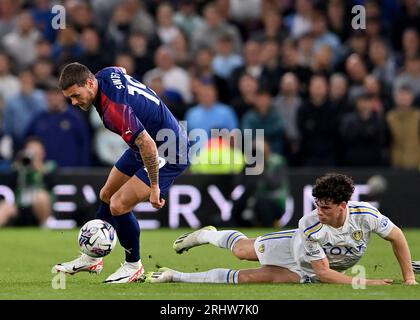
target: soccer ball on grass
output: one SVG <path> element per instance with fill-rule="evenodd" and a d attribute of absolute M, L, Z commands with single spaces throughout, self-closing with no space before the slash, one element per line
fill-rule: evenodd
<path fill-rule="evenodd" d="M 103 257 L 109 254 L 114 248 L 116 244 L 117 238 L 116 232 L 112 225 L 105 221 L 99 219 L 95 219 L 89 221 L 81 227 L 78 237 L 78 242 L 82 252 L 92 257 Z"/>

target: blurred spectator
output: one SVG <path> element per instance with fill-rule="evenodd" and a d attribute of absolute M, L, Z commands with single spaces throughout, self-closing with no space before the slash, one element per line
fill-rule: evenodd
<path fill-rule="evenodd" d="M 363 59 L 367 59 L 368 55 L 368 43 L 367 38 L 363 30 L 353 30 L 350 34 L 348 39 L 342 46 L 341 54 L 339 55 L 337 63 L 335 67 L 336 71 L 345 72 L 346 68 L 345 64 L 351 55 L 356 54 Z"/>
<path fill-rule="evenodd" d="M 156 51 L 154 59 L 156 67 L 145 74 L 143 80 L 146 83 L 151 83 L 150 79 L 157 76 L 161 76 L 163 80 L 164 87 L 167 89 L 178 93 L 178 94 L 182 99 L 184 103 L 190 103 L 192 100 L 191 86 L 191 82 L 190 75 L 183 69 L 175 65 L 174 57 L 174 53 L 168 46 L 162 46 Z"/>
<path fill-rule="evenodd" d="M 298 40 L 297 38 L 298 50 L 298 60 L 300 65 L 308 67 L 312 64 L 313 57 L 314 51 L 314 39 L 311 33 L 309 33 L 302 35 Z"/>
<path fill-rule="evenodd" d="M 132 32 L 129 37 L 128 44 L 128 48 L 127 53 L 133 57 L 135 64 L 135 68 L 136 68 L 134 73 L 141 79 L 142 79 L 145 73 L 153 68 L 154 66 L 153 56 L 148 46 L 148 38 L 144 33 L 140 32 Z"/>
<path fill-rule="evenodd" d="M 254 40 L 250 40 L 245 43 L 244 50 L 244 65 L 236 68 L 233 71 L 230 78 L 229 83 L 231 90 L 231 95 L 238 95 L 238 85 L 240 76 L 244 73 L 248 73 L 258 80 L 260 86 L 269 86 L 267 72 L 264 68 L 261 57 L 261 52 L 262 48 L 260 43 Z"/>
<path fill-rule="evenodd" d="M 280 91 L 273 103 L 275 109 L 280 115 L 283 121 L 286 141 L 285 142 L 285 153 L 289 165 L 297 165 L 298 161 L 299 142 L 300 138 L 297 122 L 297 117 L 298 111 L 302 103 L 302 100 L 299 94 L 299 80 L 295 74 L 288 72 L 283 75 L 280 84 Z"/>
<path fill-rule="evenodd" d="M 285 20 L 288 28 L 289 28 L 291 37 L 296 39 L 312 30 L 312 20 L 311 20 L 313 13 L 313 4 L 311 0 L 297 0 L 295 3 L 295 8 L 296 12 L 287 16 Z"/>
<path fill-rule="evenodd" d="M 400 42 L 401 34 L 408 28 L 413 28 L 420 32 L 420 7 L 417 0 L 402 0 L 402 12 L 394 19 L 394 23 L 392 25 L 392 33 L 391 33 L 393 41 L 394 46 L 397 50 L 401 50 L 401 40 Z"/>
<path fill-rule="evenodd" d="M 360 56 L 356 54 L 352 54 L 347 58 L 346 63 L 346 74 L 348 75 L 350 83 L 349 90 L 349 99 L 350 103 L 353 103 L 355 97 L 363 91 L 363 82 L 367 75 L 368 75 L 368 71 L 365 63 Z"/>
<path fill-rule="evenodd" d="M 124 3 L 119 3 L 113 11 L 112 18 L 108 25 L 106 33 L 106 40 L 112 44 L 114 48 L 124 48 L 124 47 L 128 40 L 131 29 L 131 25 L 133 22 L 134 17 L 133 16 L 128 9 L 127 5 Z"/>
<path fill-rule="evenodd" d="M 348 13 L 349 11 L 346 5 L 346 2 L 341 0 L 329 0 L 327 7 L 328 29 L 332 31 L 339 38 L 342 43 L 346 41 L 350 33 L 351 26 L 351 22 Z"/>
<path fill-rule="evenodd" d="M 4 133 L 0 128 L 0 172 L 10 172 L 11 166 L 11 162 L 13 155 L 13 144 L 12 140 L 10 136 L 4 134 Z"/>
<path fill-rule="evenodd" d="M 299 64 L 298 48 L 296 42 L 290 40 L 286 40 L 283 44 L 281 61 L 281 65 L 283 68 L 283 73 L 289 72 L 293 73 L 298 77 L 300 85 L 299 89 L 302 93 L 306 93 L 310 78 L 312 74 L 311 70 L 307 67 Z"/>
<path fill-rule="evenodd" d="M 209 48 L 200 48 L 195 57 L 195 63 L 192 69 L 192 73 L 197 81 L 200 83 L 208 84 L 212 84 L 216 86 L 218 94 L 219 100 L 224 103 L 229 103 L 231 98 L 230 92 L 229 90 L 228 81 L 215 74 L 213 69 L 212 64 L 214 57 L 213 51 Z M 195 94 L 194 89 L 192 84 L 192 90 Z"/>
<path fill-rule="evenodd" d="M 374 39 L 383 37 L 385 36 L 385 32 L 383 23 L 380 16 L 370 16 L 367 14 L 366 24 L 366 28 L 365 30 L 367 38 L 369 42 Z M 369 3 L 374 3 L 373 1 Z"/>
<path fill-rule="evenodd" d="M 203 11 L 203 15 L 205 19 L 204 25 L 198 29 L 195 30 L 192 37 L 191 42 L 193 52 L 197 52 L 197 50 L 203 47 L 215 48 L 217 39 L 222 35 L 230 34 L 234 41 L 234 48 L 237 53 L 241 52 L 241 38 L 238 29 L 234 26 L 227 23 L 221 15 L 218 9 L 214 3 L 210 3 L 206 5 Z"/>
<path fill-rule="evenodd" d="M 78 60 L 83 52 L 83 48 L 79 41 L 79 35 L 75 29 L 75 28 L 68 24 L 65 29 L 60 29 L 56 41 L 53 45 L 52 57 L 56 65 L 62 65 Z"/>
<path fill-rule="evenodd" d="M 41 59 L 51 59 L 52 57 L 52 46 L 50 42 L 47 40 L 42 38 L 37 41 L 35 49 L 36 53 L 36 59 L 35 63 Z"/>
<path fill-rule="evenodd" d="M 264 66 L 264 72 L 266 75 L 267 80 L 267 85 L 270 90 L 270 92 L 273 96 L 277 94 L 278 90 L 278 84 L 282 75 L 283 71 L 280 65 L 280 49 L 279 45 L 276 41 L 272 40 L 266 40 L 262 45 L 261 60 Z"/>
<path fill-rule="evenodd" d="M 146 1 L 138 0 L 126 0 L 126 6 L 127 10 L 133 17 L 131 24 L 131 29 L 134 31 L 139 31 L 146 34 L 150 37 L 156 32 L 155 22 L 151 14 L 147 11 L 147 7 L 144 2 Z"/>
<path fill-rule="evenodd" d="M 11 0 L 4 0 L 0 1 L 0 39 L 3 39 L 4 36 L 12 31 L 17 25 L 17 13 L 19 8 L 19 4 L 17 1 Z"/>
<path fill-rule="evenodd" d="M 52 204 L 50 191 L 52 186 L 52 178 L 56 167 L 53 162 L 45 160 L 45 150 L 41 141 L 35 138 L 29 138 L 25 143 L 24 148 L 16 155 L 15 164 L 15 182 L 16 206 L 14 216 L 9 224 L 15 226 L 47 226 L 48 221 L 52 214 Z"/>
<path fill-rule="evenodd" d="M 314 73 L 321 74 L 321 73 L 329 77 L 333 70 L 334 60 L 334 55 L 331 47 L 327 45 L 323 45 L 319 50 L 314 53 L 311 63 L 310 67 L 312 72 Z"/>
<path fill-rule="evenodd" d="M 337 35 L 328 30 L 327 18 L 323 13 L 319 12 L 315 12 L 312 18 L 312 30 L 311 30 L 314 41 L 313 48 L 315 53 L 321 50 L 324 46 L 330 46 L 333 56 L 333 60 L 334 64 L 337 60 L 338 54 L 341 44 L 340 40 Z"/>
<path fill-rule="evenodd" d="M 279 11 L 271 9 L 264 12 L 264 14 L 261 18 L 262 20 L 263 26 L 262 30 L 256 31 L 249 37 L 261 41 L 271 40 L 281 44 L 285 38 L 286 39 L 288 35 L 288 31 L 284 23 L 282 14 Z"/>
<path fill-rule="evenodd" d="M 280 115 L 274 107 L 273 104 L 273 100 L 270 93 L 267 89 L 262 88 L 258 90 L 255 98 L 254 109 L 249 111 L 243 116 L 241 125 L 242 129 L 249 129 L 253 130 L 253 136 L 255 136 L 255 129 L 264 129 L 264 137 L 273 153 L 283 154 L 284 150 L 284 132 L 283 121 Z"/>
<path fill-rule="evenodd" d="M 231 103 L 234 108 L 235 112 L 238 116 L 239 119 L 242 119 L 244 114 L 249 111 L 253 109 L 254 104 L 259 85 L 256 79 L 248 73 L 244 73 L 240 78 L 239 83 L 239 95 L 234 97 L 231 101 Z"/>
<path fill-rule="evenodd" d="M 258 19 L 261 15 L 261 8 L 263 0 L 229 0 L 229 10 L 230 16 L 235 22 L 243 23 L 247 21 L 252 20 Z"/>
<path fill-rule="evenodd" d="M 34 77 L 30 70 L 26 70 L 19 73 L 20 87 L 21 87 L 20 92 L 16 96 L 12 96 L 7 102 L 5 107 L 4 128 L 4 132 L 12 137 L 13 140 L 14 150 L 20 149 L 23 145 L 25 134 L 29 124 L 37 113 L 46 109 L 46 99 L 43 91 L 35 88 Z"/>
<path fill-rule="evenodd" d="M 387 165 L 387 157 L 385 150 L 388 138 L 387 133 L 386 123 L 383 117 L 373 110 L 373 96 L 366 92 L 361 92 L 356 98 L 356 110 L 344 116 L 340 125 L 340 143 L 343 151 L 342 158 L 342 165 L 347 166 L 382 166 Z"/>
<path fill-rule="evenodd" d="M 347 79 L 344 74 L 339 73 L 335 73 L 330 77 L 329 86 L 330 90 L 329 91 L 329 97 L 332 107 L 340 118 L 345 114 L 353 111 L 354 109 L 352 105 L 348 101 L 348 83 Z"/>
<path fill-rule="evenodd" d="M 175 23 L 185 32 L 186 32 L 189 37 L 191 37 L 194 31 L 203 27 L 204 25 L 204 20 L 199 14 L 198 16 L 197 10 L 196 1 L 192 0 L 181 0 L 179 10 L 175 13 L 174 18 Z"/>
<path fill-rule="evenodd" d="M 57 85 L 56 84 L 58 80 L 54 75 L 54 65 L 52 61 L 48 59 L 38 59 L 35 63 L 32 68 L 35 84 L 36 88 L 39 89 L 44 90 L 50 86 L 55 85 Z"/>
<path fill-rule="evenodd" d="M 59 167 L 69 167 L 90 166 L 91 148 L 90 135 L 86 121 L 77 109 L 69 106 L 66 102 L 65 98 L 57 86 L 50 86 L 47 92 L 48 106 L 48 110 L 40 112 L 32 121 L 28 126 L 27 137 L 32 136 L 38 137 L 42 142 L 46 151 L 46 159 L 55 161 Z"/>
<path fill-rule="evenodd" d="M 51 43 L 55 41 L 57 33 L 57 29 L 53 28 L 52 22 L 54 18 L 55 14 L 53 14 L 52 9 L 51 1 L 47 0 L 35 0 L 33 2 L 34 6 L 30 10 L 32 16 L 36 27 L 42 34 L 42 38 Z"/>
<path fill-rule="evenodd" d="M 9 57 L 4 53 L 0 52 L 0 119 L 2 119 L 2 107 L 8 98 L 15 95 L 19 92 L 20 88 L 20 84 L 18 78 L 11 73 L 11 66 Z M 2 122 L 0 120 L 0 125 Z"/>
<path fill-rule="evenodd" d="M 41 34 L 35 27 L 31 14 L 27 11 L 22 11 L 18 17 L 18 27 L 3 37 L 2 44 L 8 54 L 14 58 L 20 70 L 21 70 L 31 65 L 36 60 L 36 43 L 41 38 Z"/>
<path fill-rule="evenodd" d="M 234 41 L 232 37 L 228 34 L 222 36 L 217 40 L 216 47 L 216 53 L 213 59 L 212 64 L 213 70 L 216 75 L 226 80 L 229 78 L 233 70 L 243 65 L 243 61 L 242 56 L 234 52 Z"/>
<path fill-rule="evenodd" d="M 395 78 L 396 72 L 396 67 L 394 58 L 388 48 L 384 40 L 380 39 L 373 39 L 369 44 L 369 58 L 372 65 L 372 69 L 371 73 L 378 78 L 381 83 L 385 84 L 387 88 L 391 87 L 392 82 Z"/>
<path fill-rule="evenodd" d="M 234 223 L 242 227 L 251 226 L 276 227 L 281 227 L 280 219 L 286 208 L 286 202 L 289 195 L 289 182 L 287 176 L 286 160 L 280 155 L 271 151 L 268 143 L 265 140 L 264 143 L 256 143 L 256 152 L 264 152 L 264 170 L 261 175 L 253 176 L 248 176 L 243 173 L 237 176 L 236 180 L 237 184 L 243 185 L 245 190 L 239 198 L 233 201 L 232 214 Z"/>
<path fill-rule="evenodd" d="M 405 29 L 401 40 L 402 44 L 402 51 L 397 55 L 396 62 L 397 67 L 399 68 L 403 67 L 407 59 L 410 59 L 420 55 L 420 35 L 417 30 L 413 28 Z"/>
<path fill-rule="evenodd" d="M 168 3 L 163 3 L 158 6 L 156 16 L 156 23 L 157 21 L 156 30 L 157 34 L 162 44 L 168 44 L 172 43 L 175 38 L 180 34 L 180 30 L 176 25 L 173 18 L 173 10 L 172 6 Z"/>
<path fill-rule="evenodd" d="M 148 80 L 149 82 L 145 84 L 152 89 L 160 98 L 170 110 L 173 115 L 179 120 L 185 119 L 185 112 L 187 111 L 187 107 L 180 98 L 176 91 L 175 93 L 169 89 L 165 89 L 163 84 L 163 80 L 161 76 L 157 75 L 156 77 L 149 78 Z"/>
<path fill-rule="evenodd" d="M 169 44 L 174 53 L 174 57 L 175 61 L 176 64 L 184 69 L 188 70 L 188 68 L 192 65 L 192 61 L 189 49 L 189 42 L 187 37 L 185 33 L 183 32 L 179 32 L 176 36 L 171 42 L 170 44 Z"/>
<path fill-rule="evenodd" d="M 97 20 L 96 22 L 101 30 L 106 30 L 106 28 L 108 24 L 111 19 L 113 11 L 117 5 L 122 1 L 120 0 L 91 0 L 90 2 L 92 6 L 92 8 L 95 14 L 95 17 L 102 17 L 99 19 L 95 19 Z M 133 12 L 137 12 L 134 9 Z M 138 0 L 134 1 L 138 2 Z"/>
<path fill-rule="evenodd" d="M 407 86 L 402 86 L 395 91 L 395 108 L 388 112 L 386 119 L 390 129 L 391 137 L 391 162 L 394 167 L 402 169 L 418 169 L 420 165 L 420 111 L 413 106 L 414 97 L 411 89 Z"/>
<path fill-rule="evenodd" d="M 197 96 L 198 104 L 187 111 L 185 118 L 187 122 L 187 127 L 189 132 L 194 129 L 204 129 L 209 139 L 211 136 L 211 129 L 221 129 L 225 128 L 231 130 L 238 128 L 238 119 L 232 107 L 219 102 L 218 99 L 216 89 L 213 84 L 200 84 L 198 88 Z M 200 141 L 199 144 L 204 145 L 207 141 Z"/>
<path fill-rule="evenodd" d="M 110 64 L 109 58 L 110 58 L 109 54 L 104 54 L 104 51 L 102 49 L 100 36 L 97 30 L 93 28 L 87 27 L 82 31 L 81 38 L 81 44 L 83 48 L 83 52 L 80 57 L 79 62 L 85 65 L 94 73 L 96 73 Z"/>
<path fill-rule="evenodd" d="M 406 61 L 404 69 L 396 78 L 394 81 L 394 91 L 402 86 L 406 86 L 410 87 L 414 95 L 416 100 L 420 97 L 420 56 L 416 56 L 416 57 L 408 59 Z"/>
<path fill-rule="evenodd" d="M 376 76 L 370 74 L 365 78 L 364 83 L 364 90 L 365 90 L 372 95 L 373 105 L 373 111 L 383 115 L 387 111 L 389 110 L 391 106 L 390 104 L 389 89 L 383 84 L 380 81 Z"/>
<path fill-rule="evenodd" d="M 78 33 L 82 33 L 86 28 L 96 29 L 96 23 L 94 18 L 94 14 L 92 8 L 90 4 L 82 1 L 75 1 L 73 2 L 69 1 L 67 6 L 67 10 L 69 14 L 69 22 L 75 29 Z"/>
<path fill-rule="evenodd" d="M 301 145 L 300 147 L 302 166 L 336 166 L 337 143 L 336 139 L 338 132 L 337 114 L 331 105 L 328 99 L 328 83 L 324 75 L 315 75 L 310 79 L 309 94 L 309 99 L 303 103 L 298 112 L 298 126 L 301 138 Z"/>
<path fill-rule="evenodd" d="M 139 78 L 137 74 L 135 74 L 135 72 L 136 68 L 134 59 L 128 54 L 124 53 L 120 53 L 116 55 L 114 65 L 116 66 L 123 67 L 126 71 L 126 73 L 138 79 Z"/>

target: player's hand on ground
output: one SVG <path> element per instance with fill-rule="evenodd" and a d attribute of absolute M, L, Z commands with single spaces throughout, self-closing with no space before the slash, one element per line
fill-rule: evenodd
<path fill-rule="evenodd" d="M 408 279 L 404 281 L 404 284 L 407 285 L 418 285 L 418 281 L 417 283 L 416 279 Z"/>
<path fill-rule="evenodd" d="M 158 209 L 162 208 L 165 204 L 165 199 L 160 198 L 160 188 L 158 187 L 152 187 L 149 199 L 150 202 L 154 208 Z"/>
<path fill-rule="evenodd" d="M 367 280 L 367 284 L 370 285 L 390 285 L 395 281 L 391 279 L 370 279 L 372 280 Z"/>

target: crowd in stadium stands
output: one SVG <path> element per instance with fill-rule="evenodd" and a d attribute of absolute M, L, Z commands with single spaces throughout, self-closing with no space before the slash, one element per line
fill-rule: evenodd
<path fill-rule="evenodd" d="M 188 129 L 264 129 L 266 142 L 272 153 L 284 157 L 288 166 L 386 166 L 404 169 L 418 169 L 420 164 L 420 6 L 417 0 L 348 1 L 282 0 L 175 0 L 171 1 L 149 0 L 72 0 L 60 1 L 38 0 L 0 0 L 0 169 L 7 170 L 12 160 L 29 137 L 36 137 L 44 144 L 47 160 L 54 160 L 58 167 L 111 166 L 127 147 L 120 138 L 104 128 L 96 112 L 84 113 L 70 106 L 57 88 L 57 77 L 65 63 L 77 61 L 87 66 L 94 72 L 111 65 L 123 66 L 130 74 L 155 90 L 179 120 L 187 120 Z M 363 5 L 366 10 L 366 29 L 352 29 L 353 5 Z M 52 22 L 56 15 L 51 9 L 54 4 L 62 4 L 66 10 L 65 29 L 54 29 Z"/>

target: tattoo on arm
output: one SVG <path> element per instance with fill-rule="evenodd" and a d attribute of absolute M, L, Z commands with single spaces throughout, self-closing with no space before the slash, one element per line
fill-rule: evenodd
<path fill-rule="evenodd" d="M 151 138 L 149 134 L 145 130 L 139 134 L 134 143 L 138 146 L 144 164 L 147 170 L 149 178 L 151 185 L 158 185 L 159 180 L 159 162 L 157 148 L 155 142 Z"/>

